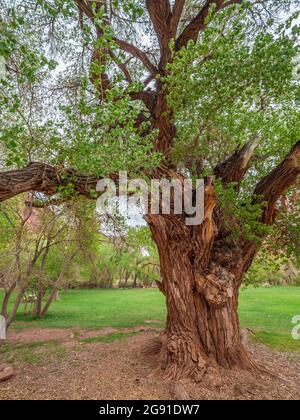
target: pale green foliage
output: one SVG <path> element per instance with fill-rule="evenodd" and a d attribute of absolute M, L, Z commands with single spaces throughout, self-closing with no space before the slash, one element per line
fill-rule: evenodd
<path fill-rule="evenodd" d="M 83 47 L 88 44 L 94 49 L 104 48 L 108 45 L 114 50 L 111 30 L 103 22 L 104 11 L 94 9 L 96 22 L 103 32 L 103 36 L 97 40 L 89 22 L 85 21 L 82 31 L 77 22 L 78 11 L 73 1 L 54 0 L 50 2 L 40 1 L 35 6 L 29 0 L 24 7 L 16 0 L 14 4 L 17 8 L 3 8 L 7 14 L 6 19 L 13 19 L 13 24 L 8 27 L 4 24 L 1 31 L 0 55 L 5 56 L 8 66 L 13 70 L 8 72 L 5 79 L 0 80 L 0 111 L 5 120 L 0 123 L 0 143 L 7 167 L 22 167 L 31 160 L 39 160 L 54 164 L 70 166 L 86 173 L 103 176 L 125 169 L 133 175 L 141 168 L 151 168 L 159 165 L 160 155 L 151 152 L 155 132 L 144 133 L 148 127 L 146 123 L 137 129 L 135 120 L 141 111 L 141 106 L 130 99 L 129 93 L 141 89 L 140 84 L 134 83 L 128 87 L 124 84 L 122 75 L 109 56 L 105 56 L 105 65 L 101 65 L 95 60 L 90 68 L 90 52 Z M 108 94 L 104 98 L 99 87 L 101 74 L 106 71 L 112 74 Z M 133 3 L 118 5 L 130 13 L 138 17 L 140 8 Z M 55 31 L 49 47 L 49 32 L 55 24 Z M 97 80 L 92 84 L 91 75 Z M 28 13 L 27 6 L 33 14 Z"/>
<path fill-rule="evenodd" d="M 279 224 L 281 234 L 281 238 L 284 244 L 286 250 L 286 254 L 294 258 L 296 264 L 300 269 L 300 201 L 299 199 L 292 213 L 284 213 L 279 220 L 278 224 Z"/>
<path fill-rule="evenodd" d="M 272 250 L 275 255 L 278 250 L 279 244 L 281 249 L 287 257 L 292 259 L 293 263 L 300 269 L 300 201 L 299 197 L 294 203 L 290 203 L 291 197 L 287 198 L 288 203 L 287 210 L 280 213 L 280 215 L 276 223 L 273 235 L 270 236 L 268 245 Z"/>
<path fill-rule="evenodd" d="M 288 259 L 282 252 L 282 255 L 271 254 L 269 249 L 263 248 L 261 250 L 255 259 L 248 272 L 246 273 L 244 283 L 246 287 L 251 286 L 258 287 L 262 285 L 300 285 L 300 272 L 297 268 L 293 259 Z"/>
<path fill-rule="evenodd" d="M 218 198 L 218 203 L 222 210 L 225 223 L 224 230 L 231 232 L 229 239 L 235 240 L 243 238 L 247 240 L 260 243 L 265 234 L 269 232 L 269 228 L 265 225 L 258 222 L 262 214 L 262 204 L 253 204 L 253 198 L 245 196 L 237 192 L 235 183 L 224 188 L 220 180 L 216 180 L 216 190 Z"/>
<path fill-rule="evenodd" d="M 130 228 L 125 232 L 116 236 L 108 237 L 106 241 L 101 245 L 98 250 L 101 257 L 97 265 L 100 273 L 99 279 L 104 278 L 104 282 L 97 283 L 101 285 L 105 284 L 105 273 L 109 273 L 111 282 L 110 287 L 117 279 L 122 286 L 126 277 L 129 281 L 126 285 L 128 286 L 133 283 L 133 279 L 144 284 L 149 284 L 154 281 L 159 279 L 159 268 L 157 251 L 155 245 L 150 236 L 150 232 L 146 227 L 140 228 Z"/>
<path fill-rule="evenodd" d="M 293 202 L 292 197 L 287 196 L 287 210 L 281 213 L 275 225 L 270 231 L 268 236 L 265 240 L 261 249 L 245 278 L 245 283 L 258 286 L 264 283 L 277 284 L 300 284 L 300 199 Z"/>
<path fill-rule="evenodd" d="M 115 91 L 110 90 L 109 98 L 100 106 L 96 103 L 89 105 L 88 98 L 80 97 L 78 114 L 70 107 L 64 107 L 68 121 L 64 132 L 68 139 L 68 143 L 61 148 L 59 159 L 63 162 L 82 171 L 102 176 L 122 170 L 127 170 L 133 175 L 140 171 L 140 167 L 151 168 L 159 163 L 159 155 L 151 154 L 152 144 L 155 133 L 153 132 L 141 140 L 140 132 L 134 127 L 139 111 L 133 109 L 132 102 L 128 96 L 121 96 L 117 88 Z M 145 125 L 140 129 L 147 129 Z"/>

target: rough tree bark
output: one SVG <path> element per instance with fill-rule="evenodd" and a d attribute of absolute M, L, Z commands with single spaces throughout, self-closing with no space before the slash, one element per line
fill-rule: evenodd
<path fill-rule="evenodd" d="M 239 251 L 225 242 L 216 240 L 218 227 L 214 219 L 214 213 L 217 202 L 213 186 L 210 182 L 205 189 L 205 220 L 201 226 L 186 226 L 184 217 L 172 215 L 148 215 L 147 220 L 160 255 L 162 282 L 160 286 L 161 291 L 165 294 L 168 312 L 166 330 L 161 339 L 161 348 L 157 347 L 161 366 L 165 371 L 166 378 L 177 379 L 188 376 L 199 382 L 205 379 L 216 385 L 220 383 L 220 378 L 217 372 L 217 367 L 222 366 L 227 368 L 235 366 L 246 369 L 251 369 L 255 368 L 243 346 L 240 335 L 240 327 L 237 313 L 239 288 L 242 282 L 234 261 L 238 257 L 241 261 L 241 256 Z"/>
<path fill-rule="evenodd" d="M 166 376 L 171 379 L 178 379 L 188 376 L 200 382 L 207 373 L 211 374 L 219 366 L 229 368 L 234 366 L 245 369 L 255 369 L 243 346 L 240 335 L 240 327 L 237 313 L 240 279 L 227 267 L 218 260 L 217 254 L 213 256 L 204 264 L 204 260 L 198 261 L 197 255 L 203 254 L 203 248 L 210 247 L 209 242 L 203 242 L 202 233 L 196 229 L 188 229 L 178 217 L 150 216 L 149 221 L 152 233 L 158 247 L 161 263 L 162 285 L 166 300 L 168 312 L 166 330 L 162 338 L 160 353 L 161 366 L 166 372 Z"/>
<path fill-rule="evenodd" d="M 73 179 L 77 179 L 74 185 L 77 194 L 81 195 L 90 196 L 92 199 L 91 191 L 96 189 L 99 178 L 88 176 L 83 176 L 75 171 L 68 169 L 56 167 L 49 165 L 36 162 L 31 162 L 27 167 L 22 170 L 14 170 L 0 173 L 0 202 L 25 192 L 35 191 L 44 193 L 49 196 L 56 194 L 58 188 L 71 184 Z"/>

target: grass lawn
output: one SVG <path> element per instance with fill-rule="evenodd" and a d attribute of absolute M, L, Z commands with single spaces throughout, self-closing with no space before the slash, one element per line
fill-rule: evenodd
<path fill-rule="evenodd" d="M 300 351 L 300 340 L 294 340 L 292 337 L 292 330 L 295 326 L 291 321 L 296 315 L 300 315 L 300 287 L 283 287 L 278 286 L 267 288 L 263 287 L 255 289 L 251 288 L 241 291 L 239 313 L 241 323 L 243 327 L 251 328 L 255 333 L 256 340 L 282 351 Z"/>
<path fill-rule="evenodd" d="M 94 329 L 108 327 L 123 328 L 146 324 L 146 320 L 160 321 L 159 325 L 163 326 L 166 314 L 164 298 L 158 290 L 153 289 L 117 290 L 73 290 L 60 294 L 61 302 L 54 302 L 47 317 L 41 320 L 23 316 L 22 307 L 12 328 L 26 328 L 30 327 L 49 328 L 64 328 L 77 327 Z M 300 287 L 271 287 L 269 288 L 249 288 L 241 292 L 239 313 L 242 326 L 252 329 L 255 333 L 255 337 L 259 341 L 283 351 L 300 351 L 300 340 L 293 340 L 291 333 L 293 327 L 292 318 L 296 315 L 300 315 Z M 0 300 L 3 294 L 0 290 Z"/>

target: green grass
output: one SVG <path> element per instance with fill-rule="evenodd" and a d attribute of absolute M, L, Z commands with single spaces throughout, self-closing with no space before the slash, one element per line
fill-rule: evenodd
<path fill-rule="evenodd" d="M 98 329 L 106 327 L 122 328 L 133 327 L 146 324 L 147 319 L 160 322 L 154 326 L 164 326 L 166 311 L 163 297 L 157 289 L 116 290 L 72 290 L 66 293 L 61 293 L 61 301 L 53 303 L 48 316 L 41 320 L 23 316 L 22 307 L 12 328 L 65 328 L 78 327 L 90 329 Z M 291 333 L 293 326 L 291 320 L 296 315 L 300 315 L 300 287 L 282 287 L 278 286 L 269 288 L 251 288 L 241 291 L 239 313 L 242 326 L 252 329 L 255 333 L 255 339 L 280 350 L 293 351 L 300 351 L 300 340 L 296 341 L 292 339 Z M 0 290 L 0 299 L 2 294 Z"/>
<path fill-rule="evenodd" d="M 81 343 L 89 344 L 94 343 L 100 342 L 103 343 L 112 343 L 118 341 L 120 341 L 128 337 L 138 334 L 138 332 L 127 332 L 129 333 L 121 332 L 117 332 L 119 333 L 115 333 L 107 334 L 102 336 L 92 337 L 80 340 Z"/>
<path fill-rule="evenodd" d="M 296 326 L 292 324 L 292 318 L 297 315 L 300 315 L 300 287 L 287 287 L 276 286 L 268 288 L 263 287 L 257 288 L 249 288 L 241 292 L 239 310 L 240 321 L 242 326 L 252 329 L 255 333 L 256 340 L 282 351 L 300 351 L 300 340 L 294 340 L 291 335 L 292 329 Z"/>
<path fill-rule="evenodd" d="M 138 326 L 144 324 L 144 320 L 157 320 L 164 324 L 165 317 L 165 313 L 164 297 L 155 289 L 103 289 L 99 290 L 71 290 L 66 293 L 60 293 L 61 302 L 53 302 L 48 315 L 45 319 L 34 319 L 28 316 L 23 316 L 23 306 L 19 311 L 14 324 L 14 328 L 27 328 L 30 322 L 30 327 L 49 328 L 67 328 L 76 327 L 96 329 L 106 327 L 122 328 Z"/>
<path fill-rule="evenodd" d="M 27 343 L 7 344 L 3 345 L 0 350 L 1 358 L 1 362 L 9 363 L 22 362 L 35 365 L 39 364 L 43 364 L 51 358 L 55 358 L 57 360 L 64 358 L 66 353 L 59 342 L 52 340 L 48 341 L 43 341 Z"/>
<path fill-rule="evenodd" d="M 295 340 L 283 333 L 279 333 L 260 331 L 262 332 L 256 332 L 254 336 L 254 342 L 262 343 L 277 350 L 285 352 L 300 352 L 300 344 L 299 340 Z"/>

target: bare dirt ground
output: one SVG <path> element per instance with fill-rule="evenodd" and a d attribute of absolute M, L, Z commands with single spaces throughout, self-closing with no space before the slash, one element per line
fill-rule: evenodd
<path fill-rule="evenodd" d="M 147 341 L 158 333 L 149 327 L 135 328 L 135 335 L 124 335 L 134 330 L 122 330 L 122 339 L 111 343 L 97 342 L 89 342 L 88 339 L 96 340 L 112 333 L 120 332 L 110 328 L 99 331 L 67 330 L 28 330 L 10 333 L 8 351 L 0 356 L 2 361 L 11 363 L 15 369 L 15 377 L 9 381 L 0 384 L 0 400 L 15 399 L 87 399 L 97 400 L 110 399 L 114 400 L 149 399 L 173 399 L 172 384 L 163 381 L 158 377 L 153 375 L 153 368 L 150 360 L 142 356 L 140 351 Z M 277 352 L 260 345 L 247 344 L 255 360 L 268 369 L 273 371 L 284 380 L 269 376 L 254 376 L 246 372 L 222 371 L 223 385 L 220 389 L 209 390 L 185 380 L 181 384 L 192 400 L 218 399 L 275 400 L 300 400 L 300 355 L 295 353 L 291 354 Z M 14 351 L 19 345 L 23 353 L 16 355 Z"/>

